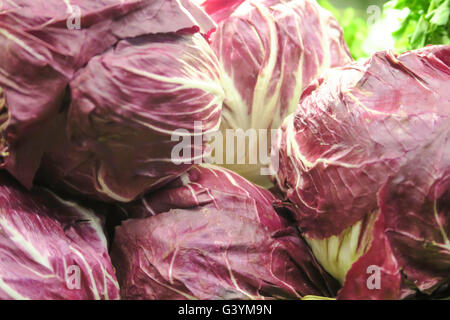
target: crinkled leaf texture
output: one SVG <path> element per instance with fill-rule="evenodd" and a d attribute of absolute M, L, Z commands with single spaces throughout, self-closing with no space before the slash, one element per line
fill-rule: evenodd
<path fill-rule="evenodd" d="M 221 111 L 224 94 L 220 84 L 218 61 L 205 39 L 199 34 L 191 35 L 164 34 L 145 36 L 119 42 L 116 47 L 90 60 L 86 68 L 80 70 L 70 84 L 72 94 L 67 119 L 67 137 L 56 143 L 44 158 L 41 176 L 45 181 L 53 181 L 61 188 L 96 199 L 111 201 L 129 202 L 145 192 L 156 188 L 174 179 L 186 171 L 195 163 L 200 163 L 206 149 L 204 139 L 206 135 L 219 129 Z M 171 161 L 179 154 L 173 152 L 184 141 L 190 154 L 180 151 L 184 164 L 178 164 Z"/>
<path fill-rule="evenodd" d="M 420 50 L 408 52 L 398 56 L 391 52 L 379 52 L 366 61 L 329 71 L 305 90 L 297 112 L 286 120 L 274 145 L 280 156 L 280 168 L 276 176 L 277 184 L 292 204 L 291 209 L 296 213 L 298 224 L 322 265 L 345 285 L 339 295 L 343 298 L 402 298 L 410 294 L 412 289 L 430 293 L 440 285 L 449 281 L 450 265 L 450 93 L 448 86 L 450 79 L 450 46 L 431 46 Z M 381 267 L 381 290 L 369 290 L 366 281 L 370 276 L 367 270 L 372 265 Z"/>
<path fill-rule="evenodd" d="M 74 0 L 68 1 L 54 0 L 38 1 L 16 0 L 2 2 L 0 9 L 0 86 L 4 89 L 7 107 L 2 109 L 2 116 L 0 124 L 2 165 L 25 186 L 30 188 L 49 140 L 62 133 L 55 132 L 55 116 L 60 112 L 67 87 L 76 72 L 94 57 L 103 53 L 121 40 L 151 34 L 183 31 L 192 33 L 200 30 L 206 34 L 215 24 L 199 7 L 187 0 Z M 9 117 L 3 117 L 6 111 Z"/>
<path fill-rule="evenodd" d="M 271 0 L 221 1 L 209 0 L 202 5 L 219 22 L 217 31 L 211 34 L 211 44 L 219 59 L 223 70 L 222 84 L 226 94 L 224 106 L 222 128 L 224 137 L 227 129 L 241 129 L 245 131 L 249 129 L 278 129 L 286 116 L 295 111 L 303 89 L 323 71 L 331 67 L 342 66 L 352 60 L 344 40 L 342 30 L 332 15 L 318 5 L 316 1 L 304 0 L 287 1 Z M 265 159 L 259 158 L 256 165 L 249 155 L 267 151 L 269 156 L 270 136 L 269 132 L 267 145 L 262 144 L 258 147 L 258 141 L 248 142 L 247 147 L 236 145 L 235 151 L 241 148 L 246 148 L 245 165 L 235 164 L 226 166 L 254 182 L 264 186 L 271 185 L 268 176 L 261 175 L 261 167 Z"/>
<path fill-rule="evenodd" d="M 289 227 L 273 208 L 271 203 L 276 199 L 270 192 L 254 185 L 231 171 L 208 165 L 201 165 L 193 168 L 160 191 L 146 196 L 134 203 L 121 206 L 130 218 L 117 227 L 111 255 L 116 268 L 123 299 L 262 299 L 266 298 L 297 299 L 305 295 L 334 296 L 338 283 L 322 270 L 295 228 Z"/>
<path fill-rule="evenodd" d="M 27 191 L 3 171 L 0 175 L 0 299 L 71 299 L 119 299 L 119 287 L 107 249 L 107 243 L 103 228 L 102 219 L 90 210 L 63 199 L 45 189 L 36 188 L 31 191 Z"/>

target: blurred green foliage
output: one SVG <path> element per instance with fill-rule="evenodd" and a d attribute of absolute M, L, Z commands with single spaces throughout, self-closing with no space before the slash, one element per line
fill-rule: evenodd
<path fill-rule="evenodd" d="M 337 19 L 344 30 L 345 38 L 352 54 L 355 59 L 366 57 L 371 54 L 363 50 L 363 43 L 368 37 L 373 24 L 369 23 L 367 9 L 372 5 L 379 5 L 381 9 L 384 2 L 383 11 L 383 15 L 379 18 L 384 20 L 388 23 L 387 17 L 401 11 L 405 11 L 404 19 L 400 23 L 400 28 L 397 30 L 392 30 L 392 35 L 395 41 L 395 47 L 399 52 L 421 48 L 430 44 L 450 44 L 450 0 L 392 0 L 388 2 L 381 0 L 340 1 L 336 0 L 318 0 L 319 4 L 330 11 Z"/>
<path fill-rule="evenodd" d="M 336 18 L 340 24 L 344 31 L 344 36 L 353 57 L 356 59 L 367 56 L 367 55 L 362 48 L 362 43 L 367 38 L 369 31 L 369 27 L 366 19 L 361 15 L 365 12 L 358 12 L 354 7 L 348 7 L 343 9 L 339 9 L 334 6 L 329 0 L 318 0 L 318 3 L 323 7 L 331 12 Z"/>
<path fill-rule="evenodd" d="M 402 23 L 401 28 L 393 33 L 396 43 L 396 48 L 402 51 L 420 48 L 432 44 L 450 44 L 450 40 L 449 36 L 450 32 L 450 0 L 395 0 L 388 2 L 385 6 L 385 10 L 396 10 L 409 9 L 409 13 Z"/>

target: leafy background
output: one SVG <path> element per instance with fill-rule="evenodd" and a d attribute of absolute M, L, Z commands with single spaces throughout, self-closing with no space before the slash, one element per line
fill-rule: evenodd
<path fill-rule="evenodd" d="M 379 50 L 394 49 L 400 52 L 420 48 L 430 44 L 450 44 L 450 0 L 394 0 L 390 1 L 380 0 L 317 0 L 321 5 L 331 11 L 337 18 L 344 29 L 346 40 L 355 59 L 367 57 Z M 370 11 L 371 6 L 378 6 L 382 14 L 374 21 L 374 11 Z"/>

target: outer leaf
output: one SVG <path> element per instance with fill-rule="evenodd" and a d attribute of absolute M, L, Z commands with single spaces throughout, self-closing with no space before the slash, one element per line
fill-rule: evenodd
<path fill-rule="evenodd" d="M 87 66 L 79 72 L 70 84 L 72 95 L 67 121 L 69 143 L 64 140 L 55 145 L 45 158 L 41 175 L 42 179 L 77 194 L 82 194 L 99 200 L 129 202 L 145 192 L 156 188 L 176 178 L 202 159 L 204 148 L 204 135 L 218 130 L 224 93 L 219 81 L 219 69 L 217 59 L 206 41 L 200 34 L 183 36 L 174 34 L 147 36 L 119 42 L 115 48 L 90 60 Z M 191 155 L 184 154 L 184 164 L 173 164 L 173 148 L 184 141 Z"/>
<path fill-rule="evenodd" d="M 121 207 L 132 219 L 125 221 L 116 230 L 116 235 L 112 251 L 112 258 L 117 269 L 123 298 L 128 299 L 262 299 L 267 298 L 298 299 L 305 295 L 334 296 L 337 284 L 321 270 L 306 244 L 299 236 L 296 230 L 288 226 L 272 207 L 272 203 L 275 199 L 268 191 L 253 185 L 241 177 L 227 170 L 208 166 L 198 166 L 155 194 L 145 196 L 141 201 Z"/>
<path fill-rule="evenodd" d="M 431 46 L 398 56 L 390 52 L 379 52 L 367 61 L 330 71 L 304 92 L 299 108 L 296 113 L 285 121 L 275 147 L 280 151 L 280 169 L 276 177 L 278 184 L 288 199 L 294 203 L 298 224 L 319 260 L 327 270 L 347 286 L 360 286 L 353 281 L 351 268 L 361 261 L 378 263 L 369 256 L 376 239 L 382 239 L 381 250 L 389 250 L 386 263 L 397 265 L 396 269 L 389 269 L 395 273 L 404 272 L 409 286 L 429 294 L 440 285 L 449 281 L 449 230 L 450 208 L 448 201 L 450 162 L 449 154 L 450 146 L 450 96 L 446 86 L 450 78 L 450 46 Z M 382 216 L 384 226 L 379 234 L 368 221 L 376 213 Z M 404 290 L 396 289 L 396 295 L 385 294 L 391 297 L 404 298 Z M 373 292 L 374 297 L 382 297 L 384 292 Z"/>
<path fill-rule="evenodd" d="M 213 27 L 212 21 L 189 1 L 161 0 L 103 0 L 99 1 L 79 0 L 64 1 L 59 0 L 33 1 L 23 0 L 3 1 L 0 10 L 0 86 L 4 91 L 9 118 L 1 124 L 0 131 L 2 136 L 1 147 L 4 167 L 27 187 L 31 187 L 34 176 L 38 168 L 48 140 L 59 133 L 54 132 L 54 116 L 60 112 L 66 88 L 77 70 L 83 66 L 93 57 L 102 53 L 120 40 L 152 33 L 175 32 L 188 29 L 194 32 L 199 29 L 206 33 Z M 70 30 L 68 26 L 80 17 L 80 29 Z M 188 8 L 193 14 L 187 13 Z"/>
<path fill-rule="evenodd" d="M 114 271 L 109 258 L 102 220 L 91 211 L 76 204 L 60 198 L 48 190 L 37 188 L 28 193 L 3 171 L 0 175 L 0 299 L 119 299 L 119 290 Z"/>

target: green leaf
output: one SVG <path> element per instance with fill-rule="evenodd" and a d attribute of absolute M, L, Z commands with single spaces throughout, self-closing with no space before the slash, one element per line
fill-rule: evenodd
<path fill-rule="evenodd" d="M 398 30 L 392 34 L 396 40 L 396 48 L 403 50 L 417 49 L 430 44 L 448 44 L 449 40 L 450 24 L 450 0 L 395 0 L 385 4 L 385 11 L 390 10 L 397 10 L 408 9 L 409 13 Z"/>
<path fill-rule="evenodd" d="M 415 48 L 420 48 L 425 46 L 427 37 L 427 33 L 429 26 L 429 25 L 424 16 L 422 16 L 419 21 L 417 25 L 413 35 L 412 35 L 410 43 Z"/>
<path fill-rule="evenodd" d="M 408 50 L 418 49 L 430 44 L 450 44 L 450 0 L 392 0 L 385 3 L 383 11 L 386 18 L 392 11 L 405 10 L 405 15 L 403 21 L 401 21 L 399 29 L 394 31 L 392 35 L 395 40 L 395 48 L 401 52 Z M 344 30 L 344 36 L 351 52 L 355 59 L 368 56 L 368 52 L 365 52 L 362 45 L 370 34 L 370 28 L 364 15 L 357 12 L 351 8 L 344 10 L 339 10 L 332 5 L 328 0 L 318 0 L 319 4 L 330 11 L 337 19 Z"/>
<path fill-rule="evenodd" d="M 433 14 L 430 20 L 431 23 L 436 25 L 439 26 L 444 26 L 448 23 L 450 14 L 450 0 L 447 0 L 443 3 L 442 3 L 440 7 L 433 11 Z"/>

